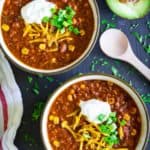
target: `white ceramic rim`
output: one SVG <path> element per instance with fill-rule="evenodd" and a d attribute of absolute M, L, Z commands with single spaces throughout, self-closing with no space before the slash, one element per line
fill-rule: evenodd
<path fill-rule="evenodd" d="M 25 71 L 35 74 L 41 74 L 52 75 L 65 72 L 73 68 L 83 61 L 89 54 L 91 52 L 95 45 L 98 37 L 99 36 L 100 26 L 100 19 L 98 6 L 96 0 L 89 0 L 89 2 L 93 11 L 94 21 L 94 27 L 93 34 L 90 41 L 88 46 L 81 56 L 77 59 L 68 65 L 57 69 L 46 70 L 44 69 L 39 69 L 33 68 L 25 64 L 15 57 L 8 48 L 6 44 L 5 43 L 2 33 L 1 26 L 1 15 L 0 18 L 0 43 L 2 46 L 3 50 L 8 57 L 16 66 Z M 5 0 L 0 0 L 0 14 L 2 14 L 3 7 Z"/>
<path fill-rule="evenodd" d="M 56 90 L 52 96 L 48 99 L 48 102 L 43 113 L 43 115 L 41 121 L 41 131 L 42 139 L 46 149 L 48 150 L 52 150 L 51 144 L 50 144 L 48 136 L 47 127 L 48 117 L 50 109 L 57 96 L 67 88 L 73 84 L 77 83 L 81 81 L 88 80 L 99 80 L 110 81 L 121 87 L 123 89 L 132 97 L 136 104 L 139 109 L 141 117 L 142 126 L 141 129 L 141 133 L 140 137 L 136 150 L 144 150 L 147 144 L 147 142 L 149 135 L 149 119 L 148 112 L 145 105 L 142 101 L 142 100 L 138 94 L 129 84 L 124 81 L 110 75 L 100 74 L 88 74 L 90 75 L 85 75 L 78 77 L 72 79 L 66 82 Z"/>

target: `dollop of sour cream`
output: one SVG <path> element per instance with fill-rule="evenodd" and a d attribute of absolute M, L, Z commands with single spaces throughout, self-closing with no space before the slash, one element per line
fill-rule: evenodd
<path fill-rule="evenodd" d="M 110 112 L 111 114 L 111 109 L 110 105 L 106 102 L 104 102 L 99 100 L 93 99 L 91 99 L 87 101 L 81 101 L 79 107 L 80 105 L 81 110 L 81 114 L 85 116 L 86 118 L 87 116 L 88 121 L 98 124 L 100 124 L 107 120 L 109 116 Z M 98 117 L 101 113 L 102 114 L 105 116 L 103 120 L 100 121 L 98 118 Z"/>
<path fill-rule="evenodd" d="M 43 17 L 48 16 L 48 17 L 52 17 L 53 14 L 52 13 L 50 10 L 53 8 L 57 7 L 56 6 L 54 3 L 50 2 L 49 2 L 46 0 L 34 0 L 28 3 L 24 6 L 22 7 L 21 11 L 21 15 L 25 22 L 28 23 L 35 23 L 40 24 L 43 18 Z"/>

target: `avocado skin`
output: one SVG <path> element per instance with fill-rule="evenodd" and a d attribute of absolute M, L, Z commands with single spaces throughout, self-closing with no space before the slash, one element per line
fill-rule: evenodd
<path fill-rule="evenodd" d="M 130 19 L 130 20 L 142 18 L 150 12 L 150 0 L 139 0 L 137 3 L 133 4 L 129 3 L 131 4 L 124 4 L 120 2 L 118 1 L 120 0 L 106 0 L 107 4 L 112 11 L 119 16 L 126 19 Z"/>

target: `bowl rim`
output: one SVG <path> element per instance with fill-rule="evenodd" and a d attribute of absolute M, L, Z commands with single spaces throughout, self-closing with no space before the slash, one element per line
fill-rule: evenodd
<path fill-rule="evenodd" d="M 98 39 L 100 31 L 100 10 L 98 6 L 98 4 L 96 0 L 89 0 L 90 2 L 91 7 L 95 7 L 93 8 L 92 9 L 94 20 L 94 28 L 93 33 L 89 42 L 86 49 L 83 52 L 79 57 L 72 62 L 65 66 L 54 69 L 40 69 L 32 67 L 24 63 L 15 56 L 11 52 L 8 47 L 4 39 L 1 27 L 1 23 L 2 23 L 1 19 L 3 8 L 5 1 L 6 0 L 1 0 L 0 3 L 1 7 L 0 5 L 0 45 L 2 48 L 2 50 L 8 59 L 17 67 L 21 70 L 23 71 L 37 75 L 41 74 L 44 75 L 56 75 L 67 72 L 68 71 L 76 67 L 81 63 L 87 58 L 94 48 Z M 96 17 L 95 15 L 96 13 Z"/>
<path fill-rule="evenodd" d="M 56 94 L 57 92 L 57 97 L 63 90 L 67 89 L 62 87 L 64 87 L 68 84 L 76 80 L 81 78 L 82 80 L 78 81 L 75 81 L 77 82 L 71 84 L 71 85 L 77 83 L 84 80 L 83 79 L 84 77 L 86 81 L 86 79 L 87 77 L 94 76 L 109 77 L 107 78 L 117 80 L 121 83 L 122 81 L 122 84 L 132 91 L 132 93 L 134 93 L 137 98 L 138 102 L 142 103 L 140 104 L 143 109 L 145 114 L 147 131 L 146 130 L 145 141 L 144 139 L 142 150 L 144 150 L 145 150 L 148 143 L 148 140 L 146 139 L 149 139 L 150 135 L 149 136 L 150 132 L 150 126 L 149 121 L 150 123 L 150 118 L 148 112 L 148 110 L 145 103 L 143 101 L 141 97 L 137 91 L 126 81 L 120 78 L 110 74 L 104 73 L 99 73 L 95 72 L 97 73 L 87 73 L 77 76 L 75 76 L 65 81 L 64 82 L 62 85 L 55 89 L 53 93 L 48 97 L 47 101 L 41 116 L 40 123 L 40 132 L 43 144 L 46 150 L 48 150 L 46 144 L 44 137 L 43 128 L 45 127 L 44 124 L 44 119 L 45 115 L 47 115 L 46 109 L 48 109 L 49 102 L 50 103 L 52 104 L 49 106 L 51 107 L 55 99 L 53 99 L 52 103 L 51 101 L 52 99 Z M 137 150 L 141 150 L 142 149 L 135 149 Z M 139 108 L 137 109 L 140 109 L 137 105 L 135 105 Z M 128 91 L 124 89 L 126 92 Z M 62 88 L 64 89 L 62 90 L 61 90 Z M 117 85 L 119 86 L 118 83 Z M 128 94 L 130 95 L 129 92 Z M 50 107 L 49 109 L 50 111 Z"/>

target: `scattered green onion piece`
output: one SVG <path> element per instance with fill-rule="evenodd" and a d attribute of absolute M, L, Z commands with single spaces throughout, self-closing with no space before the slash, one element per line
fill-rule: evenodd
<path fill-rule="evenodd" d="M 36 95 L 39 95 L 39 86 L 37 82 L 35 82 L 32 90 Z"/>
<path fill-rule="evenodd" d="M 29 76 L 27 78 L 29 83 L 31 84 L 33 80 L 33 78 Z"/>
<path fill-rule="evenodd" d="M 145 94 L 141 95 L 142 98 L 145 103 L 150 103 L 150 94 Z"/>
<path fill-rule="evenodd" d="M 143 36 L 141 35 L 137 32 L 132 32 L 132 33 L 136 38 L 139 42 L 141 45 L 143 42 Z"/>
<path fill-rule="evenodd" d="M 146 45 L 148 46 L 144 46 L 145 51 L 149 54 L 150 54 L 150 45 Z"/>
<path fill-rule="evenodd" d="M 112 65 L 111 71 L 112 69 L 112 74 L 116 76 L 118 76 L 119 72 L 118 74 L 118 69 L 113 66 Z"/>
<path fill-rule="evenodd" d="M 118 144 L 119 142 L 119 138 L 115 135 L 110 135 L 112 136 L 104 137 L 104 140 L 108 145 L 113 146 L 114 144 Z"/>
<path fill-rule="evenodd" d="M 120 125 L 123 126 L 125 126 L 127 122 L 126 123 L 126 119 L 125 121 L 124 119 L 120 121 Z"/>
<path fill-rule="evenodd" d="M 40 90 L 36 89 L 31 90 L 37 95 L 39 95 L 39 91 Z"/>
<path fill-rule="evenodd" d="M 105 115 L 104 114 L 100 114 L 98 117 L 99 122 L 100 121 L 103 121 L 105 117 Z"/>
<path fill-rule="evenodd" d="M 76 27 L 73 29 L 73 33 L 76 35 L 79 35 L 80 33 L 79 29 Z"/>
<path fill-rule="evenodd" d="M 50 18 L 46 16 L 42 19 L 43 24 L 44 23 L 48 23 L 50 20 Z"/>
<path fill-rule="evenodd" d="M 57 10 L 56 8 L 52 8 L 51 7 L 50 12 L 54 14 L 55 12 L 56 14 Z"/>
<path fill-rule="evenodd" d="M 114 121 L 110 118 L 108 118 L 106 124 L 112 124 L 113 122 Z"/>
<path fill-rule="evenodd" d="M 42 20 L 42 22 L 50 22 L 52 26 L 57 27 L 55 28 L 59 29 L 62 34 L 65 32 L 65 28 L 68 28 L 69 30 L 70 31 L 77 35 L 81 34 L 80 33 L 79 29 L 78 28 L 73 26 L 73 17 L 75 16 L 76 12 L 69 6 L 68 5 L 65 9 L 61 9 L 57 11 L 57 9 L 55 8 L 50 10 L 53 14 L 54 15 L 50 18 L 48 17 L 44 17 Z"/>
<path fill-rule="evenodd" d="M 54 80 L 54 78 L 50 77 L 46 77 L 46 78 L 49 82 L 53 82 Z"/>
<path fill-rule="evenodd" d="M 45 105 L 46 104 L 42 102 L 38 102 L 37 104 L 36 102 L 32 115 L 32 120 L 35 121 L 39 120 L 40 117 Z"/>

